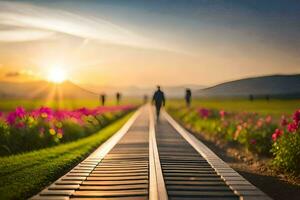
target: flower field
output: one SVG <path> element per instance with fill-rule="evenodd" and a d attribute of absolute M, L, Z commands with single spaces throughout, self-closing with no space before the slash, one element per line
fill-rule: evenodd
<path fill-rule="evenodd" d="M 70 168 L 77 164 L 81 161 L 115 133 L 125 124 L 134 112 L 131 112 L 118 119 L 91 135 L 75 141 L 64 143 L 50 147 L 14 155 L 0 157 L 0 199 L 27 199 L 41 190 L 52 182 L 56 180 L 70 170 Z"/>
<path fill-rule="evenodd" d="M 175 104 L 168 107 L 169 113 L 179 121 L 187 128 L 196 133 L 202 133 L 209 137 L 217 138 L 230 143 L 235 143 L 245 148 L 246 150 L 257 154 L 271 157 L 273 166 L 280 170 L 296 174 L 300 174 L 300 109 L 298 109 L 288 115 L 283 115 L 279 117 L 276 115 L 264 115 L 256 112 L 236 111 L 229 111 L 221 109 L 209 108 L 198 106 L 192 108 L 188 108 L 181 106 L 175 106 Z"/>
<path fill-rule="evenodd" d="M 136 106 L 104 106 L 93 108 L 86 108 L 84 107 L 72 110 L 60 109 L 51 109 L 53 108 L 43 106 L 39 108 L 30 110 L 26 110 L 22 107 L 17 107 L 14 111 L 6 112 L 0 112 L 0 155 L 8 155 L 42 148 L 57 145 L 57 144 L 72 141 L 92 134 L 116 119 L 133 110 Z"/>

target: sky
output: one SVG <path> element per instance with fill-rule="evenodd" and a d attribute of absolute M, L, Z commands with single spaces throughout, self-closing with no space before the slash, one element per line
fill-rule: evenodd
<path fill-rule="evenodd" d="M 295 0 L 225 0 L 163 0 L 149 1 L 145 0 L 73 1 L 56 0 L 50 1 L 33 0 L 31 1 L 0 1 L 0 80 L 7 81 L 27 81 L 47 79 L 54 69 L 63 69 L 65 77 L 78 84 L 93 85 L 132 86 L 175 85 L 192 84 L 209 86 L 226 81 L 247 77 L 274 74 L 287 74 L 300 73 L 300 1 Z"/>

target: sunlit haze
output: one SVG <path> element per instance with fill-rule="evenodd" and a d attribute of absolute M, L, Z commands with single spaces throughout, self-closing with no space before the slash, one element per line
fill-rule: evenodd
<path fill-rule="evenodd" d="M 172 85 L 193 84 L 209 86 L 222 82 L 247 77 L 274 74 L 287 74 L 300 73 L 300 59 L 299 55 L 300 45 L 300 3 L 296 1 L 254 1 L 250 0 L 240 1 L 223 1 L 219 0 L 207 1 L 180 1 L 176 0 L 156 1 L 128 1 L 124 0 L 110 1 L 94 1 L 0 1 L 0 79 L 6 81 L 21 81 L 44 80 L 59 83 L 67 79 L 80 84 L 91 85 L 136 86 Z M 55 66 L 55 63 L 63 63 L 63 66 Z"/>
<path fill-rule="evenodd" d="M 61 83 L 67 79 L 67 75 L 63 68 L 60 66 L 56 67 L 55 65 L 54 67 L 49 69 L 48 75 L 47 80 L 48 78 L 48 81 L 56 83 Z"/>

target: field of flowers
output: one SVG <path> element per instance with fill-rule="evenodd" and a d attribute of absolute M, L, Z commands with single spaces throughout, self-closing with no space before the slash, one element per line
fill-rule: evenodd
<path fill-rule="evenodd" d="M 35 109 L 26 111 L 23 107 L 17 107 L 14 111 L 8 112 L 0 112 L 0 155 L 7 155 L 34 150 L 59 144 L 75 140 L 92 134 L 118 118 L 135 109 L 135 106 L 131 106 L 104 106 L 93 108 L 86 108 L 84 107 L 72 110 L 58 109 L 53 109 L 49 107 L 42 107 Z"/>
<path fill-rule="evenodd" d="M 202 133 L 209 137 L 217 138 L 227 142 L 234 143 L 244 147 L 248 151 L 261 155 L 272 157 L 272 164 L 278 169 L 291 173 L 300 174 L 300 109 L 297 110 L 289 115 L 283 115 L 279 118 L 271 115 L 263 115 L 256 112 L 250 112 L 242 111 L 238 112 L 228 111 L 221 109 L 215 109 L 200 107 L 187 108 L 182 106 L 175 106 L 173 105 L 168 107 L 168 112 L 186 127 L 196 133 Z"/>

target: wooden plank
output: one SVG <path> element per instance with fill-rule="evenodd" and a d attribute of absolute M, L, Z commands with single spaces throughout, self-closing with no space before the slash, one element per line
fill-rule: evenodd
<path fill-rule="evenodd" d="M 128 172 L 122 173 L 94 173 L 94 172 L 89 175 L 91 177 L 123 177 L 138 176 L 136 175 L 141 176 L 148 176 L 148 172 L 146 171 L 142 171 L 144 172 L 126 173 Z"/>
<path fill-rule="evenodd" d="M 108 197 L 109 198 L 105 197 L 98 197 L 94 198 L 96 197 L 90 198 L 87 197 L 83 198 L 79 198 L 73 197 L 70 199 L 75 200 L 84 200 L 82 199 L 87 200 L 146 200 L 149 198 L 146 196 L 137 196 L 135 197 L 132 196 L 128 197 L 116 197 L 118 198 Z"/>
<path fill-rule="evenodd" d="M 177 181 L 172 180 L 168 181 L 165 181 L 166 185 L 195 185 L 204 186 L 202 185 L 211 186 L 217 186 L 221 185 L 222 186 L 226 186 L 225 182 L 223 181 L 216 182 L 216 181 L 213 182 L 209 181 Z"/>
<path fill-rule="evenodd" d="M 134 190 L 127 190 L 109 191 L 75 191 L 72 196 L 73 197 L 118 197 L 135 196 L 144 196 L 148 195 L 148 190 L 146 189 L 138 189 Z"/>
<path fill-rule="evenodd" d="M 148 184 L 136 184 L 134 185 L 116 185 L 102 186 L 96 185 L 98 186 L 88 186 L 82 185 L 77 189 L 80 190 L 95 190 L 99 191 L 103 190 L 107 191 L 114 190 L 122 190 L 139 189 L 146 189 L 148 188 Z"/>
<path fill-rule="evenodd" d="M 184 197 L 185 196 L 189 197 L 192 196 L 196 196 L 201 198 L 202 197 L 232 197 L 238 199 L 239 197 L 235 195 L 232 191 L 188 191 L 190 190 L 185 191 L 171 190 L 167 193 L 171 196 L 175 196 L 179 197 L 180 196 Z"/>
<path fill-rule="evenodd" d="M 39 193 L 40 196 L 71 196 L 74 192 L 76 190 L 50 190 L 46 189 Z"/>
<path fill-rule="evenodd" d="M 137 169 L 125 170 L 121 169 L 117 170 L 106 170 L 96 169 L 91 173 L 96 174 L 106 174 L 121 173 L 140 173 L 138 172 L 148 173 L 148 168 L 146 169 Z"/>
<path fill-rule="evenodd" d="M 148 179 L 148 175 L 144 176 L 141 176 L 137 175 L 135 176 L 127 176 L 111 177 L 101 177 L 93 176 L 89 176 L 85 179 L 88 181 L 115 181 L 132 180 L 143 180 Z"/>

